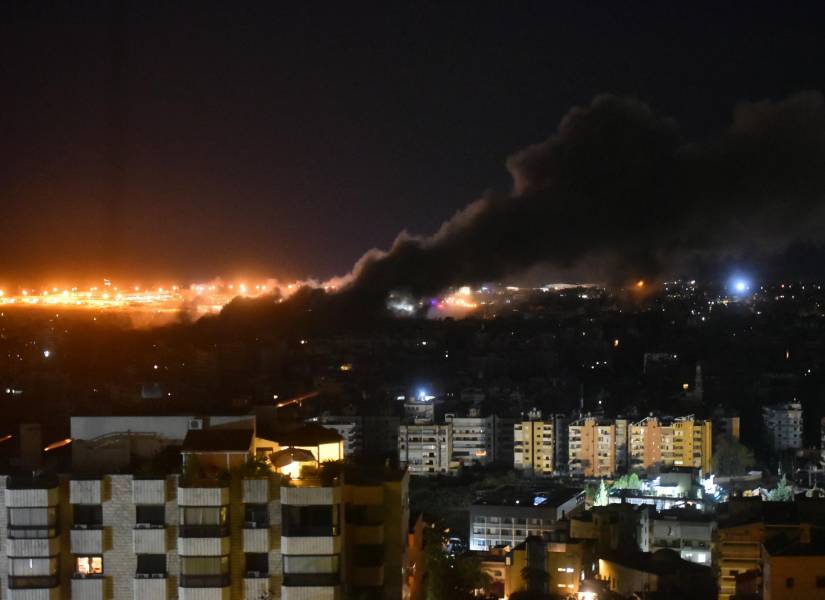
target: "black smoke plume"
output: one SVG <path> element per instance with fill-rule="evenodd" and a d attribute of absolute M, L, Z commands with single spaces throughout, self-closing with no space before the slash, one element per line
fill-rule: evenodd
<path fill-rule="evenodd" d="M 487 193 L 448 220 L 431 237 L 414 237 L 402 232 L 388 251 L 367 251 L 333 295 L 303 293 L 297 300 L 317 311 L 326 305 L 371 311 L 383 309 L 389 292 L 405 292 L 417 297 L 433 295 L 454 284 L 476 284 L 510 277 L 542 263 L 565 269 L 585 262 L 599 267 L 613 283 L 671 274 L 690 263 L 746 254 L 767 257 L 784 253 L 791 244 L 820 243 L 825 237 L 825 103 L 820 93 L 806 92 L 775 102 L 742 103 L 734 112 L 732 124 L 719 135 L 698 143 L 683 141 L 675 122 L 653 112 L 647 105 L 633 99 L 603 95 L 565 115 L 554 135 L 511 156 L 506 163 L 514 183 L 510 193 Z"/>

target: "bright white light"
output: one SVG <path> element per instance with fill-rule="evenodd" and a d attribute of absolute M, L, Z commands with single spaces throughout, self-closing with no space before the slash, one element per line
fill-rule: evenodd
<path fill-rule="evenodd" d="M 49 358 L 50 354 L 50 350 L 46 349 L 47 350 L 43 350 L 43 354 L 44 358 Z"/>
<path fill-rule="evenodd" d="M 745 278 L 741 277 L 737 277 L 732 280 L 731 285 L 734 292 L 738 294 L 743 294 L 749 291 L 751 286 L 750 282 Z"/>

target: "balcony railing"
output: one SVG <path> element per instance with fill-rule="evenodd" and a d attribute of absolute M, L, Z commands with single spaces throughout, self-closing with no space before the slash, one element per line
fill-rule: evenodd
<path fill-rule="evenodd" d="M 283 577 L 283 585 L 293 587 L 325 587 L 338 585 L 340 581 L 340 577 L 338 573 L 297 573 L 293 574 L 285 574 Z"/>
<path fill-rule="evenodd" d="M 178 529 L 179 537 L 186 538 L 226 537 L 229 536 L 229 524 L 223 525 L 180 525 Z"/>
<path fill-rule="evenodd" d="M 8 576 L 8 585 L 9 589 L 53 588 L 59 585 L 59 575 L 40 575 L 38 576 Z"/>
<path fill-rule="evenodd" d="M 230 573 L 225 574 L 207 575 L 189 575 L 181 574 L 179 577 L 180 587 L 189 588 L 211 588 L 226 587 L 230 585 Z"/>

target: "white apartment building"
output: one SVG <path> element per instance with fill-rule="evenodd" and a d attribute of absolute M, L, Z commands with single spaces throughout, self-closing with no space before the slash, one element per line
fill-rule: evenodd
<path fill-rule="evenodd" d="M 717 523 L 709 516 L 695 509 L 673 509 L 654 514 L 651 532 L 650 551 L 654 552 L 661 549 L 669 549 L 679 553 L 682 559 L 699 564 L 710 566 L 712 561 L 713 538 Z"/>
<path fill-rule="evenodd" d="M 803 416 L 801 403 L 795 402 L 763 407 L 762 414 L 766 437 L 769 445 L 773 451 L 795 450 L 802 448 L 802 438 Z"/>
<path fill-rule="evenodd" d="M 453 426 L 451 422 L 443 425 L 429 424 L 403 424 L 398 427 L 398 448 L 400 464 L 407 467 L 411 475 L 421 475 L 454 474 L 461 465 L 453 459 Z"/>
<path fill-rule="evenodd" d="M 0 475 L 0 536 L 5 541 L 0 556 L 0 597 L 9 600 L 259 600 L 263 598 L 337 600 L 349 593 L 391 600 L 406 598 L 403 578 L 408 521 L 407 476 L 405 471 L 321 465 L 319 457 L 329 451 L 308 438 L 304 447 L 289 446 L 271 456 L 294 454 L 293 463 L 277 466 L 274 457 L 271 469 L 249 473 L 236 466 L 238 453 L 250 458 L 256 445 L 251 430 L 193 430 L 186 434 L 182 450 L 196 459 L 183 475 L 160 472 L 144 475 L 114 473 L 50 475 L 40 471 Z M 232 471 L 223 475 L 207 474 L 213 466 L 232 465 Z"/>

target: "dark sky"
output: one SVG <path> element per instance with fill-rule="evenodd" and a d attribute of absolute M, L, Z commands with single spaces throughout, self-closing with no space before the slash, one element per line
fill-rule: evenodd
<path fill-rule="evenodd" d="M 426 235 L 489 187 L 505 191 L 511 184 L 504 166 L 507 156 L 550 135 L 569 108 L 604 92 L 632 94 L 678 121 L 686 138 L 701 138 L 725 125 L 738 101 L 781 97 L 805 89 L 825 90 L 824 2 L 774 3 L 772 7 L 751 2 L 677 3 L 559 2 L 481 3 L 477 2 L 394 3 L 357 10 L 351 3 L 301 3 L 7 2 L 0 9 L 0 282 L 43 283 L 107 276 L 135 279 L 180 279 L 253 274 L 289 277 L 325 277 L 346 272 L 365 249 L 388 246 L 401 229 Z"/>

